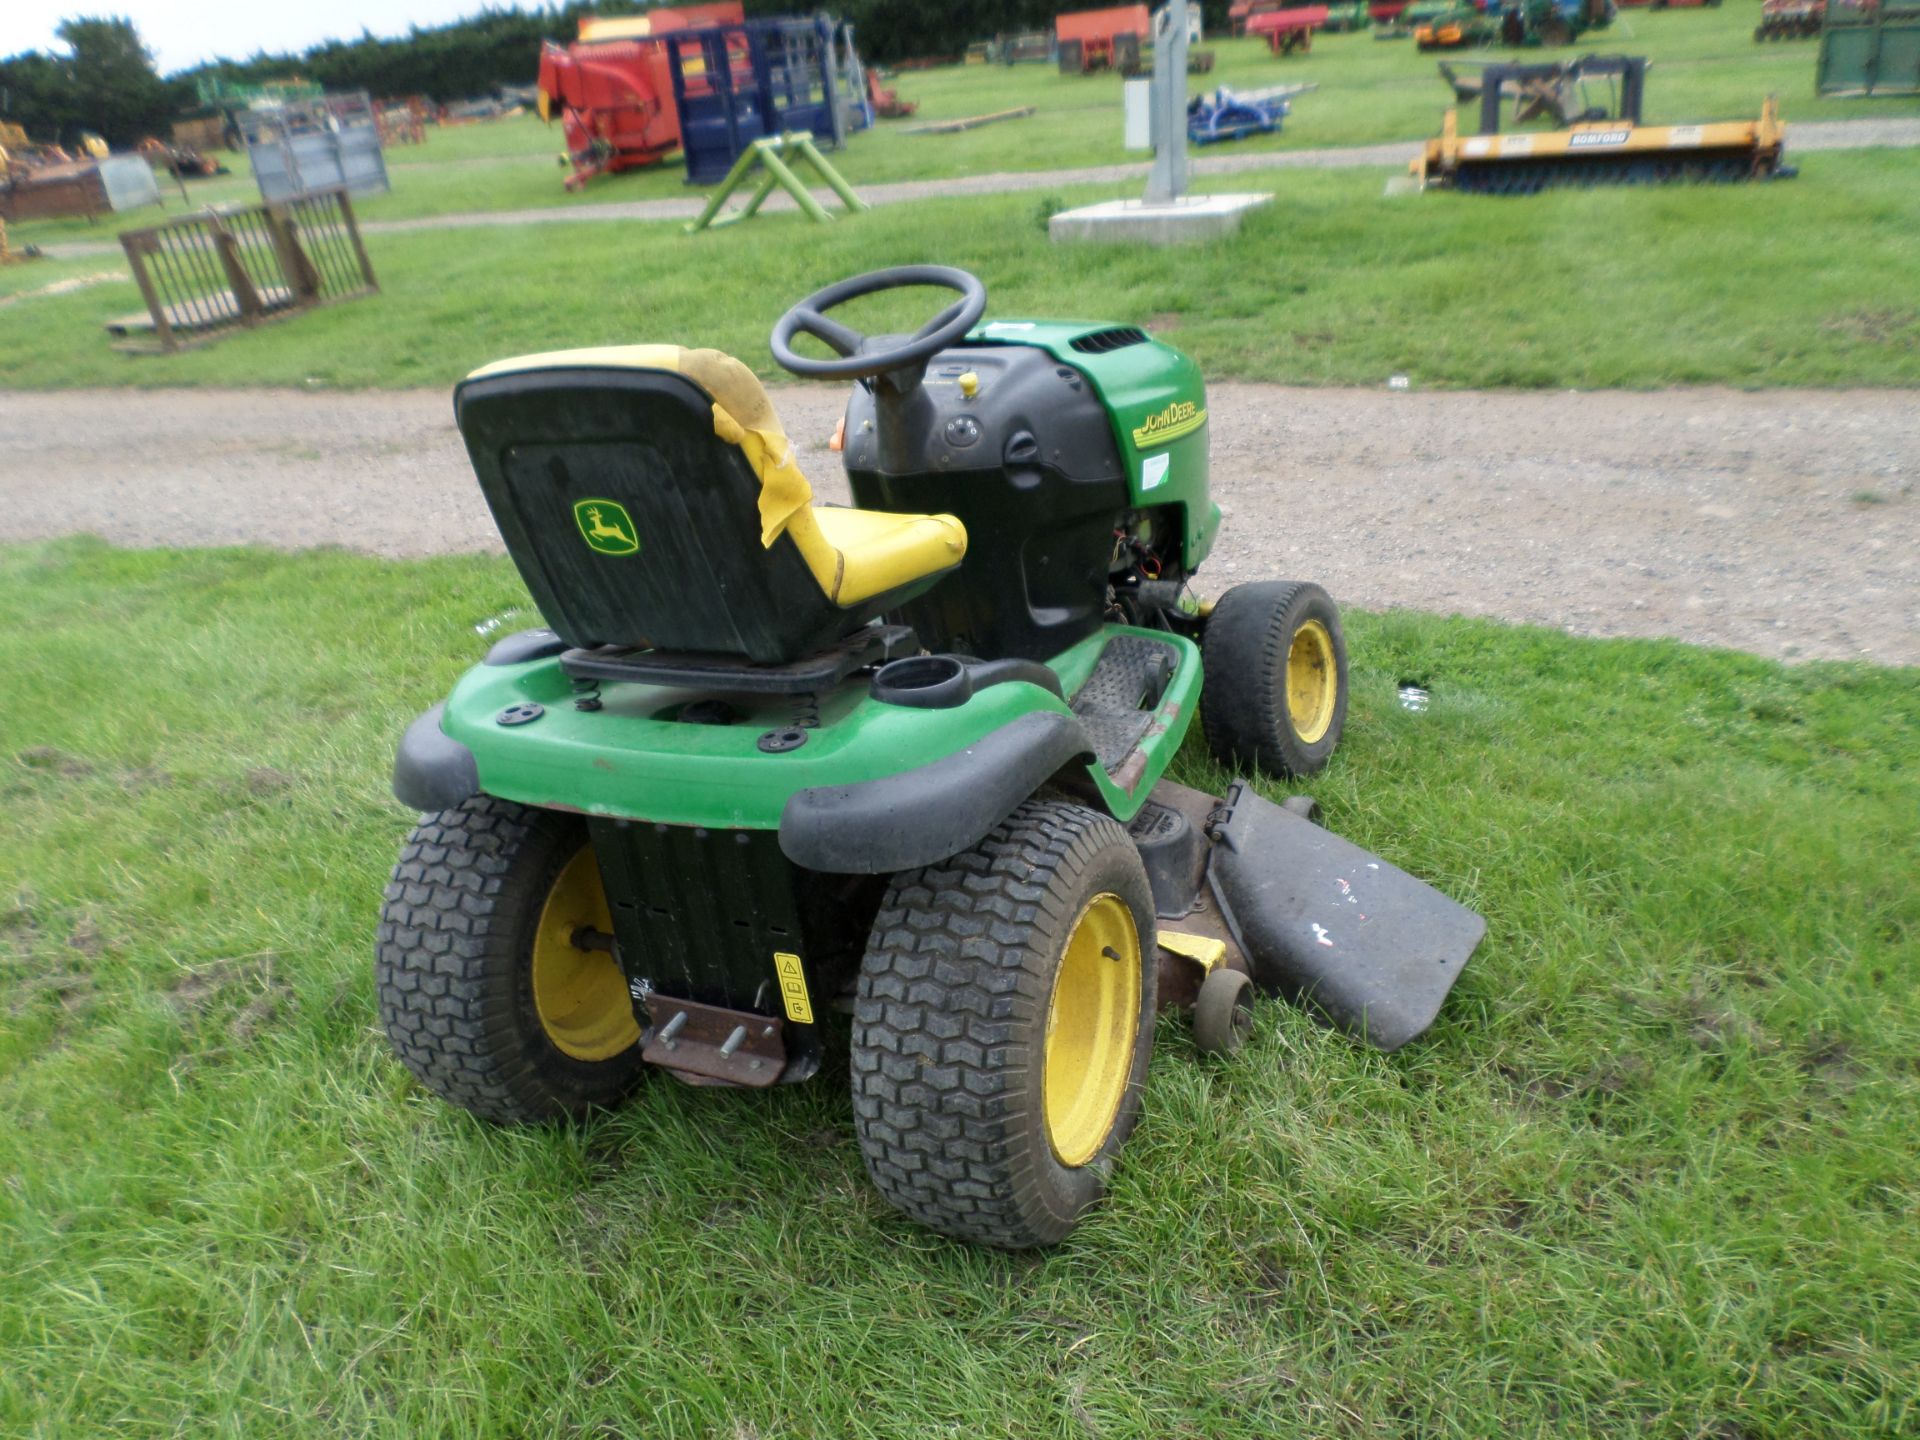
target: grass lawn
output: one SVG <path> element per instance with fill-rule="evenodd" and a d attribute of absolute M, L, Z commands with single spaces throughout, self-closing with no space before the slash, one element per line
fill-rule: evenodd
<path fill-rule="evenodd" d="M 820 227 L 791 212 L 697 237 L 663 223 L 430 231 L 368 237 L 384 293 L 169 357 L 131 357 L 113 351 L 100 324 L 140 307 L 131 283 L 21 300 L 0 310 L 0 384 L 17 386 L 202 385 L 444 386 L 480 363 L 511 354 L 568 346 L 666 339 L 722 347 L 772 375 L 766 337 L 782 308 L 816 286 L 884 264 L 935 260 L 971 268 L 991 286 L 993 315 L 1079 316 L 1145 324 L 1193 353 L 1211 377 L 1376 385 L 1401 372 L 1422 387 L 1920 384 L 1920 152 L 1879 151 L 1808 156 L 1799 179 L 1760 185 L 1558 191 L 1523 200 L 1439 193 L 1386 199 L 1379 171 L 1295 171 L 1220 179 L 1212 188 L 1273 188 L 1280 197 L 1231 240 L 1185 251 L 1052 246 L 1043 230 L 1046 210 L 1110 193 L 1092 188 L 891 206 Z M 25 287 L 102 269 L 88 260 L 10 267 L 0 284 Z M 869 328 L 920 322 L 908 303 L 866 315 Z"/>
<path fill-rule="evenodd" d="M 1781 185 L 1562 193 L 1515 201 L 1445 195 L 1384 199 L 1382 171 L 1254 173 L 1198 183 L 1197 189 L 1273 188 L 1280 199 L 1232 241 L 1176 254 L 1054 249 L 1042 230 L 1044 208 L 1108 197 L 1129 187 L 1061 187 L 1058 194 L 925 201 L 815 228 L 796 215 L 770 215 L 731 232 L 688 238 L 672 223 L 417 232 L 368 237 L 385 294 L 177 357 L 134 360 L 111 351 L 100 322 L 141 308 L 130 280 L 53 296 L 24 293 L 125 266 L 118 256 L 17 266 L 0 273 L 0 386 L 213 385 L 441 386 L 488 358 L 557 346 L 671 338 L 722 346 L 767 371 L 766 333 L 783 305 L 825 281 L 887 263 L 938 260 L 972 267 L 994 287 L 996 314 L 1078 314 L 1148 324 L 1194 352 L 1213 376 L 1366 385 L 1403 372 L 1425 387 L 1920 384 L 1919 151 L 1884 150 L 1800 156 L 1801 178 Z M 1063 77 L 1042 65 L 911 71 L 898 84 L 933 119 L 1035 103 L 1036 118 L 946 137 L 902 137 L 897 123 L 857 137 L 839 159 L 857 183 L 1120 162 L 1117 76 Z M 1752 43 L 1749 6 L 1629 13 L 1581 47 L 1654 55 L 1650 120 L 1751 115 L 1767 90 L 1781 91 L 1789 118 L 1920 114 L 1920 100 L 1819 101 L 1810 95 L 1814 46 Z M 1319 82 L 1281 136 L 1218 148 L 1231 153 L 1411 138 L 1434 131 L 1448 93 L 1410 43 L 1325 35 L 1310 56 L 1275 62 L 1256 41 L 1217 41 L 1219 82 L 1242 86 L 1305 78 Z M 389 151 L 394 193 L 358 203 L 371 220 L 689 194 L 676 167 L 609 178 L 570 198 L 553 161 L 560 134 L 530 118 L 432 131 L 426 145 Z M 18 243 L 112 237 L 116 223 L 17 225 Z M 229 157 L 240 173 L 194 186 L 195 203 L 252 199 L 244 158 Z"/>
<path fill-rule="evenodd" d="M 21 1436 L 1016 1436 L 1897 1437 L 1919 1429 L 1920 905 L 1914 887 L 1920 672 L 1773 663 L 1664 642 L 1609 642 L 1412 614 L 1353 615 L 1354 699 L 1345 746 L 1315 786 L 1333 825 L 1484 910 L 1491 932 L 1431 1037 L 1393 1058 L 1360 1050 L 1278 1003 L 1262 1004 L 1255 1043 L 1230 1063 L 1201 1063 L 1179 1021 L 1163 1022 L 1144 1118 L 1106 1203 L 1067 1246 L 1040 1256 L 976 1252 L 909 1228 L 869 1189 L 852 1139 L 843 1062 L 809 1085 L 757 1095 L 650 1084 L 628 1108 L 570 1127 L 506 1133 L 472 1121 L 415 1089 L 375 1032 L 369 938 L 385 870 L 408 823 L 384 788 L 398 730 L 482 650 L 478 623 L 530 624 L 524 591 L 501 560 L 387 564 L 337 553 L 129 552 L 77 541 L 0 549 L 0 790 L 0 1432 Z M 1432 709 L 1411 715 L 1394 697 L 1408 676 L 1432 687 Z M 1219 780 L 1190 746 L 1183 778 Z"/>
<path fill-rule="evenodd" d="M 855 135 L 835 161 L 856 184 L 1111 164 L 1144 158 L 1122 149 L 1120 76 L 1067 77 L 1044 65 L 955 67 L 905 73 L 895 82 L 903 97 L 921 103 L 919 116 Z M 1920 115 L 1920 98 L 1822 99 L 1813 94 L 1817 43 L 1757 45 L 1751 37 L 1759 6 L 1748 1 L 1714 8 L 1623 12 L 1613 27 L 1557 52 L 1461 51 L 1452 62 L 1587 53 L 1632 53 L 1652 58 L 1645 119 L 1653 123 L 1752 118 L 1766 93 L 1778 93 L 1789 128 L 1796 121 Z M 1320 89 L 1299 98 L 1281 134 L 1216 147 L 1207 153 L 1234 154 L 1407 140 L 1434 134 L 1452 94 L 1435 71 L 1440 56 L 1417 53 L 1410 40 L 1385 42 L 1363 33 L 1318 36 L 1311 54 L 1276 61 L 1259 40 L 1208 40 L 1218 59 L 1212 76 L 1192 79 L 1193 92 L 1219 84 L 1243 89 L 1311 81 Z M 387 151 L 393 193 L 356 202 L 366 219 L 577 205 L 687 195 L 684 168 L 677 162 L 597 180 L 576 194 L 563 190 L 562 131 L 531 117 L 430 131 L 426 144 Z M 898 132 L 916 123 L 992 112 L 1033 105 L 1035 117 L 946 136 L 905 136 Z M 18 239 L 38 241 L 110 237 L 124 224 L 148 224 L 156 211 L 92 226 L 76 221 L 22 225 Z M 256 199 L 242 156 L 223 156 L 236 175 L 191 185 L 195 205 Z"/>

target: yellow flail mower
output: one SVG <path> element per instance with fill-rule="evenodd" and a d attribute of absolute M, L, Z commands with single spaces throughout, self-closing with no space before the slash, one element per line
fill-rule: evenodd
<path fill-rule="evenodd" d="M 1455 82 L 1461 97 L 1480 100 L 1480 134 L 1460 135 L 1456 109 L 1447 110 L 1440 133 L 1409 166 L 1419 188 L 1442 187 L 1481 193 L 1524 195 L 1552 187 L 1683 182 L 1724 182 L 1792 177 L 1797 171 L 1783 164 L 1785 130 L 1773 98 L 1767 97 L 1758 120 L 1685 125 L 1642 125 L 1640 118 L 1647 62 L 1641 57 L 1586 57 L 1570 65 L 1488 65 L 1476 92 Z M 1503 102 L 1511 96 L 1519 120 L 1545 113 L 1565 120 L 1565 128 L 1545 133 L 1499 134 Z M 1584 106 L 1590 83 L 1610 81 L 1613 104 Z"/>

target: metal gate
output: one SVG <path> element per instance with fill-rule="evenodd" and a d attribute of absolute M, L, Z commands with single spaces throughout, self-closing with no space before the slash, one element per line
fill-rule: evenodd
<path fill-rule="evenodd" d="M 344 189 L 353 194 L 385 194 L 389 188 L 376 118 L 365 91 L 313 100 L 295 100 L 249 109 L 241 117 L 248 153 L 262 199 L 271 203 L 330 189 Z"/>
<path fill-rule="evenodd" d="M 1819 94 L 1845 96 L 1891 96 L 1920 94 L 1920 7 L 1858 9 L 1829 3 L 1823 24 L 1817 74 Z"/>
<path fill-rule="evenodd" d="M 122 232 L 120 239 L 148 312 L 108 322 L 108 332 L 124 337 L 152 336 L 159 348 L 169 351 L 311 308 L 372 293 L 379 289 L 344 189 L 332 189 L 274 204 L 208 209 L 152 227 Z"/>

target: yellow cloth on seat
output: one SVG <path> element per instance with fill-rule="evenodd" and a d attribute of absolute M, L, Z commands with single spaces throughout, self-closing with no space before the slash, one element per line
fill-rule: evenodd
<path fill-rule="evenodd" d="M 966 529 L 956 517 L 895 514 L 837 507 L 813 507 L 811 490 L 765 388 L 749 368 L 725 352 L 668 345 L 641 345 L 552 352 L 496 362 L 471 373 L 470 379 L 544 368 L 632 368 L 665 370 L 687 376 L 712 398 L 715 436 L 739 448 L 760 483 L 758 506 L 761 545 L 769 549 L 783 533 L 791 536 L 821 589 L 834 604 L 846 608 L 958 565 L 967 547 Z"/>

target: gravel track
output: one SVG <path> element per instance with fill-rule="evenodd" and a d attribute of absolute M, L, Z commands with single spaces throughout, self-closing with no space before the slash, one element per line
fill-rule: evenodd
<path fill-rule="evenodd" d="M 1903 391 L 1400 393 L 1224 383 L 1210 387 L 1214 489 L 1230 520 L 1205 574 L 1212 587 L 1269 576 L 1318 579 L 1346 604 L 1456 612 L 1552 625 L 1580 634 L 1665 636 L 1785 658 L 1851 658 L 1920 665 L 1920 395 Z M 0 541 L 90 532 L 124 545 L 339 545 L 391 557 L 501 548 L 460 445 L 445 392 L 328 393 L 187 391 L 0 392 Z M 844 403 L 838 387 L 784 386 L 774 398 L 824 499 L 846 499 L 844 475 L 824 444 Z"/>

